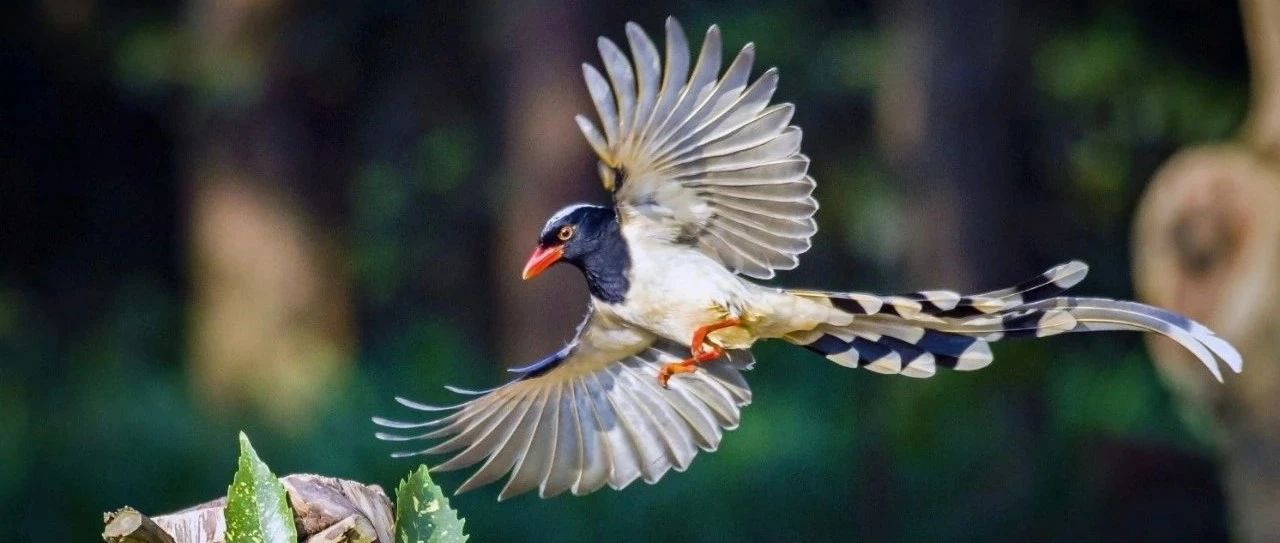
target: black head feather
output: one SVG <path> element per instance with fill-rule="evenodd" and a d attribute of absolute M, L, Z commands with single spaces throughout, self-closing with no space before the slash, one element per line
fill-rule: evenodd
<path fill-rule="evenodd" d="M 630 257 L 614 210 L 608 207 L 580 204 L 567 207 L 557 212 L 547 222 L 539 236 L 539 245 L 543 247 L 561 246 L 563 250 L 561 261 L 572 264 L 583 272 L 592 295 L 605 302 L 618 303 L 624 300 L 630 283 L 626 276 L 630 266 Z"/>

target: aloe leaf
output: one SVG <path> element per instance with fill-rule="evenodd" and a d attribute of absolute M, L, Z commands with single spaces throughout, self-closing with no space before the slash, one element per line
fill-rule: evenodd
<path fill-rule="evenodd" d="M 297 543 L 297 535 L 293 519 L 293 514 L 288 504 L 284 487 L 257 454 L 246 435 L 242 431 L 239 436 L 240 452 L 238 467 L 228 491 L 226 508 L 224 513 L 226 524 L 226 543 Z"/>
<path fill-rule="evenodd" d="M 465 543 L 469 538 L 464 533 L 464 520 L 458 517 L 456 511 L 451 508 L 441 488 L 433 483 L 425 466 L 420 466 L 399 483 L 396 493 L 396 543 Z"/>

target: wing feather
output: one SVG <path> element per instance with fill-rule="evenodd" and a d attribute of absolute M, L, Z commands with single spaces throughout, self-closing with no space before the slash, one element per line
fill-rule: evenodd
<path fill-rule="evenodd" d="M 699 126 L 692 135 L 679 145 L 667 152 L 664 156 L 678 156 L 721 139 L 751 122 L 767 107 L 778 83 L 778 73 L 776 68 L 770 68 L 736 99 L 735 103 Z"/>
<path fill-rule="evenodd" d="M 603 184 L 614 196 L 625 230 L 639 229 L 644 238 L 693 245 L 737 273 L 758 278 L 771 278 L 776 270 L 795 268 L 817 226 L 812 217 L 817 209 L 808 159 L 801 154 L 802 130 L 789 124 L 795 111 L 791 104 L 769 105 L 779 84 L 778 70 L 770 68 L 752 82 L 755 46 L 747 43 L 720 74 L 723 48 L 719 27 L 709 27 L 691 72 L 688 40 L 676 20 L 668 18 L 664 65 L 652 40 L 633 22 L 625 26 L 632 59 L 610 40 L 601 37 L 599 47 L 607 76 L 584 64 L 584 75 L 603 130 L 581 115 L 576 120 L 587 141 L 598 156 Z"/>
<path fill-rule="evenodd" d="M 676 361 L 688 351 L 684 347 L 588 315 L 571 346 L 521 370 L 518 378 L 489 392 L 450 407 L 444 416 L 425 422 L 401 422 L 375 417 L 378 426 L 409 433 L 379 432 L 376 436 L 387 441 L 440 440 L 435 446 L 394 456 L 453 453 L 432 470 L 445 471 L 480 465 L 457 491 L 467 491 L 510 475 L 498 498 L 503 499 L 536 489 L 541 497 L 551 497 L 568 491 L 581 496 L 607 485 L 619 489 L 640 478 L 653 484 L 671 470 L 683 471 L 700 450 L 715 450 L 725 430 L 737 427 L 741 407 L 750 402 L 750 390 L 739 373 L 750 365 L 750 358 L 739 351 L 701 367 L 705 369 L 673 382 L 670 390 L 657 385 L 657 372 L 663 364 Z M 429 408 L 433 413 L 442 409 L 405 400 L 405 406 Z"/>
<path fill-rule="evenodd" d="M 575 397 L 575 404 L 581 430 L 582 459 L 578 477 L 571 488 L 573 495 L 584 495 L 599 489 L 607 483 L 612 464 L 608 452 L 607 435 L 598 425 L 591 393 L 585 384 L 585 377 L 580 377 L 571 381 Z"/>
<path fill-rule="evenodd" d="M 499 441 L 493 449 L 489 451 L 488 458 L 480 468 L 459 487 L 459 493 L 494 482 L 511 470 L 514 465 L 517 451 L 523 449 L 528 443 L 530 425 L 526 424 L 530 416 L 535 416 L 533 409 L 534 405 L 541 400 L 541 395 L 535 395 L 524 399 L 516 422 L 508 424 Z"/>
<path fill-rule="evenodd" d="M 582 66 L 585 81 L 597 113 L 600 119 L 609 146 L 618 145 L 620 132 L 617 107 L 613 93 L 603 75 L 592 65 L 585 62 Z M 611 165 L 615 161 L 602 154 Z M 588 140 L 593 138 L 588 134 Z"/>
<path fill-rule="evenodd" d="M 712 90 L 721 62 L 721 40 L 719 28 L 714 25 L 708 29 L 694 68 L 685 87 L 680 92 L 678 98 L 655 132 L 654 141 L 650 144 L 649 149 L 659 148 L 669 140 L 673 133 L 694 109 Z"/>
<path fill-rule="evenodd" d="M 618 115 L 619 141 L 626 142 L 633 120 L 636 103 L 635 77 L 632 66 L 627 57 L 617 45 L 609 39 L 602 37 L 598 39 L 598 48 L 613 88 L 614 95 L 618 105 Z"/>
<path fill-rule="evenodd" d="M 582 383 L 587 389 L 596 427 L 608 465 L 606 484 L 615 489 L 623 488 L 639 477 L 640 473 L 634 450 L 625 429 L 621 427 L 614 411 L 608 400 L 601 392 L 605 388 L 600 384 L 598 375 L 585 375 Z"/>
<path fill-rule="evenodd" d="M 742 238 L 722 229 L 715 229 L 707 228 L 701 237 L 701 241 L 709 254 L 717 256 L 728 266 L 742 273 L 752 277 L 771 276 L 772 267 L 746 249 L 749 245 L 742 245 Z"/>
<path fill-rule="evenodd" d="M 547 387 L 546 395 L 539 404 L 538 416 L 533 422 L 534 426 L 529 446 L 521 456 L 499 496 L 500 501 L 531 490 L 539 485 L 542 469 L 549 460 L 550 451 L 554 449 L 554 408 L 558 406 L 552 394 L 554 387 Z"/>
<path fill-rule="evenodd" d="M 491 452 L 491 446 L 495 444 L 495 429 L 510 426 L 506 422 L 511 419 L 513 413 L 522 402 L 514 398 L 508 398 L 496 408 L 486 413 L 468 426 L 454 437 L 429 450 L 427 454 L 443 454 L 463 449 L 450 459 L 434 467 L 435 471 L 449 471 L 475 463 Z"/>
<path fill-rule="evenodd" d="M 701 142 L 700 146 L 671 157 L 670 164 L 678 164 L 704 156 L 718 156 L 756 147 L 777 137 L 786 129 L 794 113 L 794 106 L 790 104 L 779 104 L 768 107 L 744 124 L 733 129 L 726 128 L 724 134 Z"/>
<path fill-rule="evenodd" d="M 644 127 L 643 136 L 636 146 L 644 150 L 661 124 L 666 121 L 680 96 L 688 80 L 690 59 L 688 41 L 680 25 L 672 17 L 666 20 L 666 63 L 663 72 L 663 80 L 660 96 Z"/>
<path fill-rule="evenodd" d="M 697 377 L 682 380 L 684 387 L 709 409 L 710 414 L 714 416 L 716 425 L 725 430 L 736 428 L 739 421 L 739 410 L 731 397 L 720 387 L 707 382 L 705 376 L 699 375 Z"/>
<path fill-rule="evenodd" d="M 618 364 L 609 370 L 617 386 L 617 393 L 611 397 L 619 411 L 621 421 L 630 433 L 637 451 L 643 480 L 650 485 L 658 482 L 673 462 L 667 449 L 666 438 L 660 431 L 656 422 L 643 402 L 631 388 L 627 372 L 623 364 Z"/>
<path fill-rule="evenodd" d="M 656 388 L 656 379 L 643 379 L 637 375 L 632 365 L 638 360 L 632 359 L 619 365 L 625 384 L 624 389 L 631 393 L 641 411 L 650 422 L 653 433 L 665 447 L 666 452 L 661 461 L 681 472 L 685 469 L 695 453 L 691 442 L 676 423 L 677 422 L 666 403 L 655 396 L 652 390 L 646 385 L 645 381 L 655 381 L 651 384 Z"/>
<path fill-rule="evenodd" d="M 638 94 L 636 108 L 632 124 L 633 130 L 631 135 L 636 143 L 642 139 L 643 133 L 651 116 L 658 97 L 662 67 L 657 47 L 649 37 L 637 24 L 630 22 L 626 26 L 626 33 L 635 63 Z"/>
<path fill-rule="evenodd" d="M 662 145 L 652 153 L 660 157 L 692 136 L 695 131 L 702 127 L 703 122 L 714 118 L 735 101 L 741 93 L 754 60 L 754 45 L 748 44 L 739 53 L 732 62 L 722 78 L 709 89 L 690 113 L 673 126 Z"/>
<path fill-rule="evenodd" d="M 748 224 L 740 222 L 730 217 L 723 217 L 718 227 L 756 245 L 772 249 L 778 252 L 789 254 L 808 250 L 810 242 L 808 238 L 800 238 L 778 235 Z"/>
<path fill-rule="evenodd" d="M 549 460 L 544 470 L 539 488 L 540 497 L 547 498 L 557 496 L 570 488 L 579 476 L 581 467 L 581 434 L 578 424 L 572 388 L 569 382 L 562 382 L 557 384 L 558 407 L 556 411 L 556 425 L 555 438 Z"/>
<path fill-rule="evenodd" d="M 703 157 L 696 162 L 688 161 L 667 169 L 674 177 L 689 178 L 693 182 L 686 182 L 686 186 L 697 184 L 697 180 L 701 175 L 714 172 L 743 170 L 787 160 L 796 155 L 800 148 L 800 131 L 796 129 L 760 145 L 734 153 Z M 778 182 L 772 179 L 771 183 L 748 185 L 752 189 L 743 189 L 747 197 L 753 197 L 751 193 L 762 188 L 767 188 L 771 185 L 789 185 L 791 181 Z"/>
<path fill-rule="evenodd" d="M 805 199 L 813 192 L 815 184 L 802 180 L 794 183 L 780 184 L 770 184 L 761 186 L 753 185 L 719 185 L 695 184 L 690 186 L 701 189 L 705 192 L 726 196 L 743 198 L 760 199 L 776 201 L 793 201 Z"/>
<path fill-rule="evenodd" d="M 575 115 L 575 121 L 593 149 L 597 154 L 603 156 L 608 154 L 609 143 L 605 135 L 600 133 L 594 124 L 585 115 Z"/>

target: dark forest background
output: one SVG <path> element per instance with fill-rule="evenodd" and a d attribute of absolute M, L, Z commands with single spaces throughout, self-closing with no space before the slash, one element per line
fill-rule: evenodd
<path fill-rule="evenodd" d="M 503 379 L 503 369 L 535 359 L 568 340 L 587 299 L 581 279 L 568 268 L 524 284 L 518 273 L 544 217 L 571 200 L 603 201 L 590 152 L 571 118 L 590 109 L 578 64 L 596 60 L 595 37 L 621 38 L 630 19 L 657 36 L 665 15 L 676 15 L 697 43 L 708 24 L 720 24 L 730 49 L 755 41 L 759 66 L 781 69 L 780 100 L 794 102 L 822 205 L 814 248 L 778 284 L 884 292 L 943 287 L 967 290 L 999 288 L 1074 257 L 1094 266 L 1081 293 L 1130 298 L 1130 218 L 1154 170 L 1180 146 L 1229 137 L 1246 115 L 1248 72 L 1239 9 L 1230 2 L 954 0 L 563 3 L 197 1 L 176 3 L 46 0 L 6 4 L 0 58 L 0 512 L 8 540 L 87 541 L 100 530 L 101 512 L 127 504 L 158 514 L 223 495 L 234 468 L 236 431 L 244 429 L 277 473 L 315 472 L 390 486 L 415 464 L 387 457 L 393 447 L 373 440 L 369 415 L 396 415 L 395 394 L 435 403 L 450 399 L 440 385 L 483 386 Z M 922 381 L 847 370 L 798 349 L 769 345 L 758 349 L 754 403 L 719 449 L 658 484 L 545 501 L 527 497 L 499 504 L 491 487 L 454 498 L 476 541 L 758 541 L 1225 540 L 1229 526 L 1209 419 L 1172 399 L 1137 335 L 1113 334 L 998 345 L 992 368 Z M 463 479 L 447 473 L 438 479 L 448 490 Z"/>

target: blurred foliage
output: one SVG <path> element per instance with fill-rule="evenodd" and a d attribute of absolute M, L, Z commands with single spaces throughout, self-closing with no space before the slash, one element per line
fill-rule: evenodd
<path fill-rule="evenodd" d="M 363 7 L 309 6 L 282 32 L 295 56 L 358 86 L 355 119 L 348 236 L 361 333 L 357 369 L 299 435 L 277 433 L 249 414 L 211 415 L 193 400 L 183 365 L 186 304 L 181 155 L 185 101 L 259 76 L 238 72 L 221 81 L 183 60 L 190 39 L 184 6 L 170 3 L 48 2 L 10 9 L 0 62 L 12 83 L 3 93 L 9 152 L 0 157 L 5 196 L 0 204 L 0 474 L 0 518 L 11 519 L 10 532 L 55 541 L 86 540 L 99 529 L 100 513 L 127 502 L 150 514 L 173 510 L 220 495 L 232 466 L 223 445 L 243 426 L 280 473 L 313 472 L 389 485 L 410 467 L 373 438 L 368 416 L 392 411 L 392 394 L 441 401 L 440 384 L 493 384 L 513 361 L 494 361 L 492 296 L 482 280 L 490 274 L 497 152 L 503 137 L 493 21 L 499 8 L 388 1 Z M 764 345 L 751 375 L 756 401 L 716 453 L 701 455 L 686 473 L 671 473 L 658 485 L 541 501 L 527 496 L 498 505 L 490 488 L 455 497 L 478 541 L 786 541 L 839 539 L 933 541 L 1146 539 L 1167 541 L 1225 539 L 1221 491 L 1197 422 L 1179 416 L 1135 335 L 1110 335 L 997 345 L 992 369 L 919 381 L 850 371 L 783 345 Z M 1128 216 L 1154 167 L 1184 143 L 1228 136 L 1244 113 L 1247 80 L 1237 14 L 1219 2 L 1022 2 L 1019 21 L 1034 35 L 1028 68 L 1035 92 L 1014 154 L 1026 171 L 1028 196 L 1047 200 L 1029 209 L 1025 224 L 1052 222 L 1051 237 L 1032 247 L 1007 247 L 1026 257 L 1026 275 L 1075 256 L 1095 265 L 1083 292 L 1126 297 Z M 691 34 L 715 21 L 732 48 L 754 39 L 762 64 L 781 68 L 780 99 L 796 102 L 823 207 L 815 247 L 785 284 L 884 291 L 910 290 L 895 265 L 907 240 L 893 221 L 911 203 L 877 154 L 871 110 L 885 41 L 880 10 L 866 2 L 702 2 L 585 8 L 576 40 L 585 53 L 598 33 L 618 37 L 627 18 L 654 29 L 668 11 L 679 15 Z M 456 488 L 463 476 L 445 474 L 443 487 Z M 989 277 L 991 288 L 1021 278 Z"/>
<path fill-rule="evenodd" d="M 1145 173 L 1141 165 L 1134 164 L 1135 157 L 1150 146 L 1176 146 L 1228 137 L 1242 119 L 1246 101 L 1246 89 L 1235 81 L 1205 76 L 1204 67 L 1172 55 L 1165 45 L 1144 37 L 1140 19 L 1116 10 L 1107 10 L 1075 31 L 1051 36 L 1037 54 L 1037 80 L 1047 96 L 1063 104 L 1087 128 L 1070 147 L 1071 187 L 1083 204 L 1097 211 L 1096 220 L 1118 221 L 1125 208 L 1114 195 L 1124 192 L 1136 176 Z"/>

